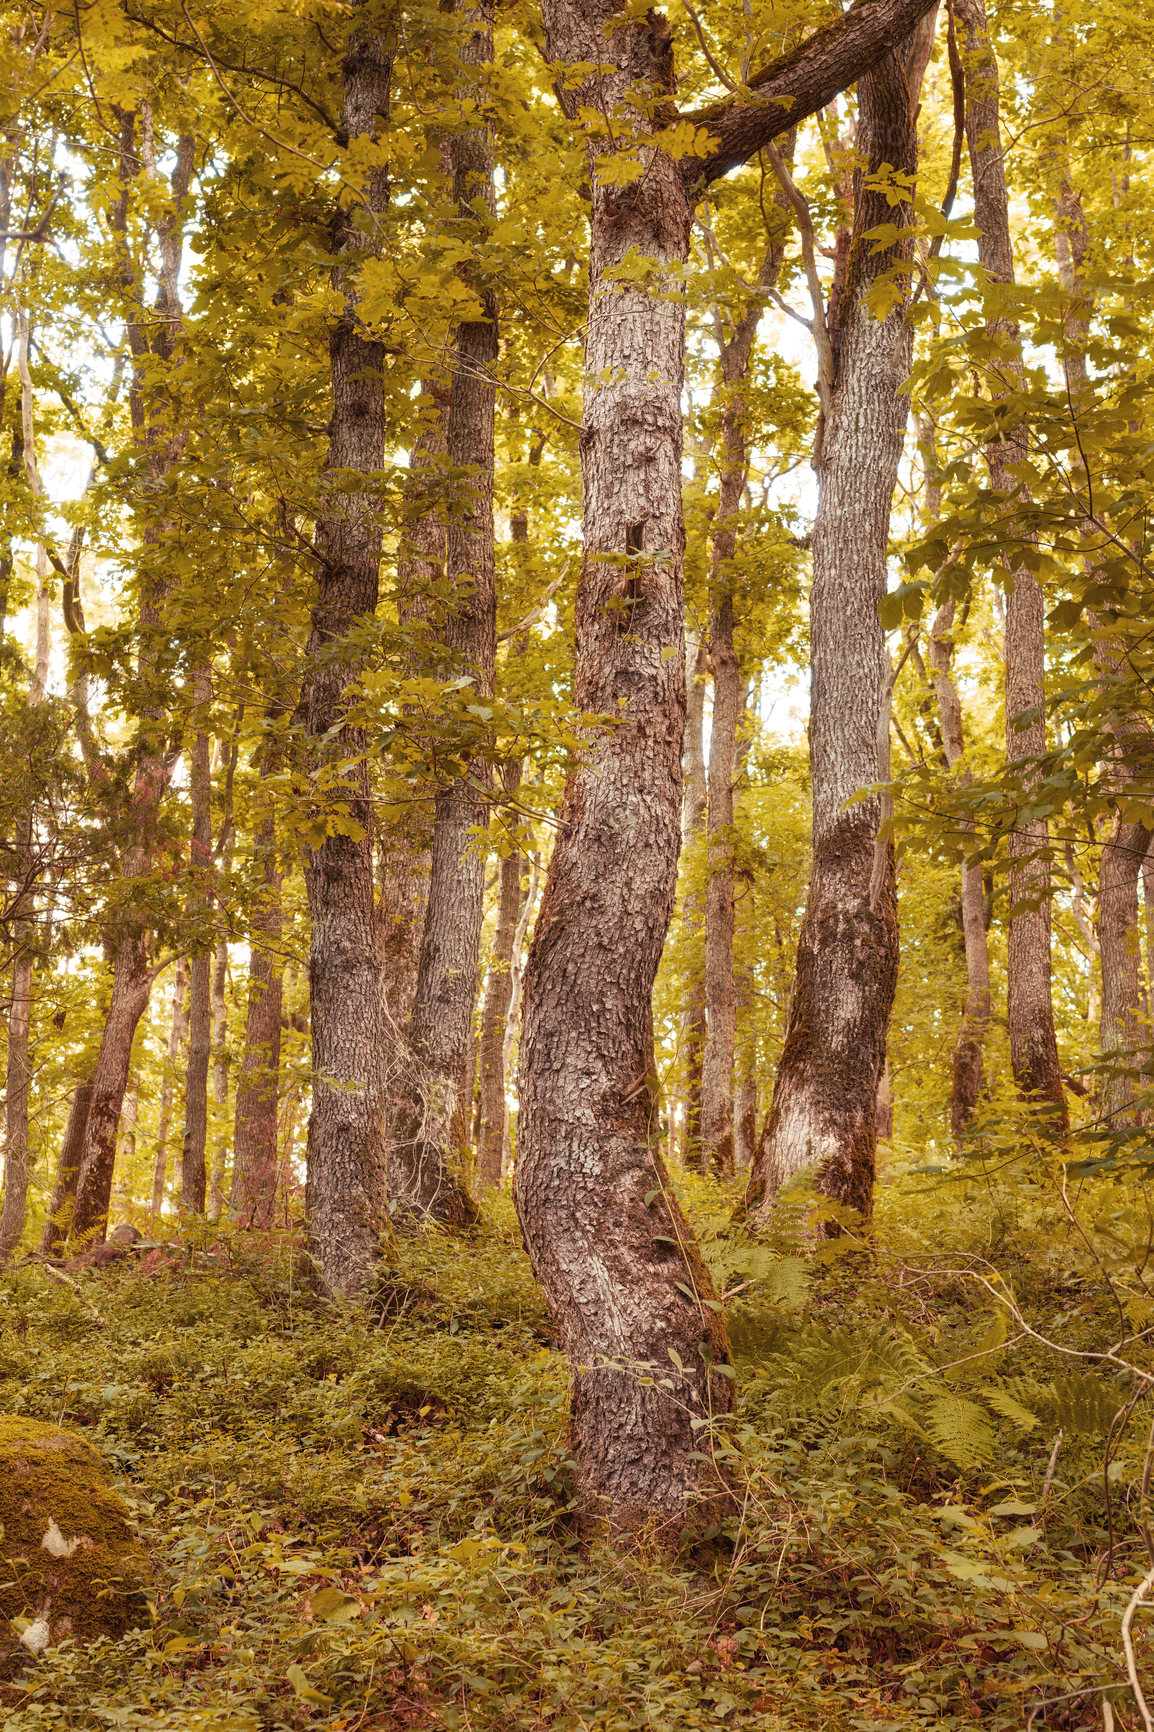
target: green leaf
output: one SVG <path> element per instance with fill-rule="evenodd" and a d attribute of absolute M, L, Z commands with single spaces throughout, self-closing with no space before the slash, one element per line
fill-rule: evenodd
<path fill-rule="evenodd" d="M 287 1669 L 287 1677 L 299 1699 L 311 1705 L 323 1707 L 331 1706 L 334 1698 L 315 1688 L 310 1682 L 299 1664 L 293 1663 Z"/>

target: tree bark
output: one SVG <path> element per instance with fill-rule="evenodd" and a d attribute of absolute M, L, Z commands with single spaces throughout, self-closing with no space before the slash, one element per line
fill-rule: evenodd
<path fill-rule="evenodd" d="M 211 999 L 212 1017 L 213 1125 L 213 1153 L 209 1215 L 212 1220 L 219 1220 L 223 1207 L 227 1142 L 225 1128 L 228 1100 L 227 1001 L 227 978 L 228 954 L 226 941 L 222 936 L 217 943 L 213 967 Z"/>
<path fill-rule="evenodd" d="M 882 250 L 867 234 L 882 223 L 912 224 L 910 207 L 892 208 L 857 169 L 854 179 L 853 228 L 847 275 L 830 339 L 836 367 L 815 455 L 819 493 L 813 540 L 810 748 L 813 786 L 813 861 L 785 1039 L 770 1112 L 749 1180 L 745 1206 L 758 1226 L 767 1223 L 781 1186 L 808 1171 L 820 1195 L 867 1218 L 871 1212 L 876 1153 L 877 1097 L 897 976 L 899 939 L 892 847 L 885 847 L 881 885 L 873 880 L 882 802 L 876 796 L 845 806 L 862 787 L 879 780 L 880 724 L 888 735 L 889 666 L 877 608 L 885 592 L 890 513 L 908 408 L 905 386 L 913 340 L 907 316 L 908 282 L 903 278 L 898 303 L 879 320 L 865 302 L 876 279 L 911 256 L 911 243 L 903 237 Z M 857 149 L 873 173 L 886 162 L 903 175 L 917 174 L 917 98 L 933 40 L 933 16 L 859 81 Z"/>
<path fill-rule="evenodd" d="M 499 1186 L 503 1169 L 507 1112 L 504 1041 L 513 992 L 512 961 L 523 892 L 524 858 L 518 849 L 506 855 L 500 860 L 497 919 L 481 1021 L 479 1053 L 480 1085 L 480 1130 L 477 1167 L 478 1182 L 483 1189 Z M 509 764 L 504 779 L 507 792 L 515 794 L 521 779 L 522 764 L 518 759 Z"/>
<path fill-rule="evenodd" d="M 160 251 L 160 291 L 156 309 L 146 311 L 126 243 L 130 184 L 140 172 L 135 114 L 120 110 L 119 168 L 121 193 L 109 225 L 121 244 L 121 280 L 126 299 L 126 334 L 134 365 L 129 401 L 131 422 L 149 499 L 159 491 L 179 458 L 185 435 L 166 421 L 163 410 L 153 414 L 144 390 L 145 378 L 156 365 L 175 366 L 178 356 L 183 311 L 177 291 L 182 250 L 179 215 L 190 184 L 195 142 L 190 133 L 179 137 L 171 180 L 173 211 L 156 224 Z M 136 1027 L 148 1001 L 152 975 L 148 932 L 128 902 L 111 924 L 107 940 L 115 952 L 112 992 L 99 1052 L 77 1184 L 72 1236 L 102 1241 L 106 1230 L 118 1127 Z M 129 882 L 146 871 L 153 856 L 160 806 L 178 756 L 179 740 L 163 740 L 170 721 L 158 697 L 148 702 L 141 715 L 141 741 L 127 801 L 115 813 L 132 841 L 124 852 L 122 878 Z M 157 643 L 164 633 L 163 609 L 172 581 L 165 552 L 172 525 L 145 515 L 139 538 L 142 553 L 139 673 L 143 679 L 154 672 Z M 151 115 L 142 103 L 142 152 L 151 179 L 155 177 Z"/>
<path fill-rule="evenodd" d="M 659 1159 L 652 1046 L 651 991 L 673 904 L 679 846 L 685 695 L 682 631 L 684 538 L 680 486 L 684 305 L 677 282 L 688 248 L 690 208 L 677 167 L 661 152 L 641 147 L 646 173 L 622 194 L 602 181 L 591 150 L 592 226 L 582 461 L 585 553 L 578 589 L 575 700 L 581 710 L 615 714 L 617 725 L 590 738 L 588 760 L 570 777 L 527 972 L 521 1058 L 521 1110 L 515 1196 L 526 1244 L 574 1371 L 572 1415 L 579 1493 L 586 1519 L 676 1532 L 711 1519 L 722 1484 L 707 1443 L 710 1421 L 724 1423 L 732 1403 L 731 1383 L 712 1368 L 729 1357 L 714 1290 Z M 571 118 L 581 104 L 614 113 L 617 138 L 628 147 L 651 127 L 637 100 L 666 105 L 671 75 L 668 27 L 653 14 L 646 23 L 613 18 L 614 8 L 553 1 L 545 6 L 548 60 L 573 69 L 557 94 Z M 647 271 L 649 288 L 605 279 L 624 260 Z"/>
<path fill-rule="evenodd" d="M 951 1132 L 958 1141 L 965 1135 L 981 1094 L 983 1048 L 991 1014 L 988 944 L 984 915 L 981 864 L 963 859 L 961 882 L 961 911 L 967 978 L 967 995 L 962 1026 L 954 1050 L 950 1110 Z M 952 596 L 939 607 L 932 626 L 929 655 L 932 678 L 938 703 L 943 747 L 950 771 L 961 771 L 962 784 L 967 786 L 972 778 L 964 760 L 965 746 L 961 705 L 952 675 L 954 604 Z M 972 820 L 962 819 L 958 827 L 973 846 L 975 829 Z"/>
<path fill-rule="evenodd" d="M 172 1017 L 166 1065 L 163 1079 L 159 1106 L 157 1140 L 152 1197 L 152 1215 L 157 1217 L 163 1209 L 166 1173 L 167 1142 L 170 1128 L 174 1086 L 177 1074 L 181 1049 L 187 1036 L 185 1017 L 185 960 L 181 958 L 175 963 Z"/>
<path fill-rule="evenodd" d="M 303 703 L 315 772 L 336 778 L 320 821 L 329 833 L 310 853 L 304 870 L 311 917 L 310 992 L 314 1083 L 308 1132 L 306 1202 L 310 1245 L 321 1289 L 358 1297 L 372 1287 L 382 1233 L 386 1231 L 381 941 L 374 898 L 372 823 L 364 733 L 342 721 L 347 695 L 360 670 L 335 652 L 361 619 L 372 619 L 377 606 L 382 538 L 376 493 L 369 484 L 364 491 L 338 491 L 316 528 L 319 568 Z M 330 329 L 332 411 L 326 474 L 374 476 L 384 464 L 386 427 L 382 345 L 367 330 L 359 314 L 357 260 L 372 247 L 371 222 L 388 207 L 385 169 L 375 164 L 366 173 L 360 203 L 340 212 L 332 242 L 340 261 L 333 274 L 344 308 Z M 345 127 L 349 140 L 374 143 L 388 112 L 393 50 L 375 29 L 354 27 L 341 65 Z M 324 769 L 336 760 L 351 762 L 351 769 Z"/>
<path fill-rule="evenodd" d="M 1010 837 L 1010 911 L 1007 954 L 1008 1016 L 1012 1069 L 1021 1096 L 1042 1106 L 1053 1135 L 1065 1137 L 1068 1124 L 1052 1011 L 1050 873 L 1041 853 L 1047 842 L 1047 822 L 1037 818 L 1016 826 Z M 989 37 L 984 0 L 954 0 L 962 26 L 965 69 L 965 127 L 973 182 L 980 262 L 993 284 L 1012 286 L 1014 273 L 1005 172 L 1000 136 L 998 68 Z M 1007 759 L 1021 763 L 1026 804 L 1046 745 L 1044 603 L 1040 584 L 1023 563 L 1009 570 L 1004 647 Z M 986 459 L 993 492 L 1011 508 L 1022 486 L 1011 470 L 1027 457 L 1024 428 L 986 446 Z M 994 395 L 1004 394 L 1022 375 L 1017 323 L 997 307 L 987 321 L 987 333 L 1001 351 L 994 365 L 1006 382 L 994 381 Z"/>
<path fill-rule="evenodd" d="M 706 765 L 704 753 L 704 708 L 708 660 L 705 642 L 694 632 L 687 639 L 687 684 L 681 832 L 681 844 L 683 851 L 699 840 L 705 832 L 708 806 Z M 694 968 L 690 978 L 681 1027 L 685 1080 L 684 1119 L 681 1154 L 684 1166 L 700 1171 L 702 1155 L 701 1132 L 703 1059 L 707 1035 L 704 973 Z M 686 896 L 685 925 L 694 929 L 701 924 L 702 914 L 700 895 Z"/>
<path fill-rule="evenodd" d="M 33 961 L 28 949 L 21 949 L 13 963 L 11 1000 L 8 1019 L 5 1106 L 4 1202 L 0 1215 L 0 1268 L 9 1262 L 19 1245 L 25 1224 L 29 1167 L 28 1108 L 31 1075 L 30 1056 L 30 1033 Z"/>
<path fill-rule="evenodd" d="M 277 1145 L 283 987 L 283 967 L 278 953 L 282 934 L 282 869 L 277 844 L 274 801 L 265 789 L 253 836 L 253 850 L 263 878 L 263 893 L 252 913 L 248 996 L 243 1058 L 236 1096 L 231 1208 L 239 1226 L 269 1231 L 274 1223 L 277 1176 Z M 267 746 L 261 756 L 262 775 L 267 777 L 279 762 Z"/>
<path fill-rule="evenodd" d="M 1098 904 L 1098 943 L 1101 977 L 1099 1044 L 1101 1057 L 1109 1066 L 1102 1078 L 1100 1110 L 1107 1129 L 1117 1131 L 1141 1122 L 1134 1104 L 1137 1089 L 1136 1060 L 1139 1049 L 1149 1041 L 1139 934 L 1139 880 L 1152 832 L 1143 822 L 1124 819 L 1117 805 L 1100 860 Z M 1083 283 L 1090 233 L 1079 194 L 1066 183 L 1056 202 L 1056 247 L 1061 285 L 1074 302 L 1067 320 L 1064 368 L 1074 415 L 1089 407 L 1093 395 L 1084 354 L 1093 302 Z M 1154 749 L 1148 717 L 1125 701 L 1108 705 L 1105 729 L 1108 742 L 1104 769 L 1117 794 L 1124 796 L 1130 782 L 1148 775 Z M 1088 615 L 1094 631 L 1094 656 L 1106 698 L 1128 675 L 1124 646 L 1116 636 L 1108 636 L 1112 616 L 1094 610 Z M 1083 566 L 1090 579 L 1097 577 L 1094 550 L 1101 540 L 1097 526 L 1087 519 L 1082 524 Z"/>
<path fill-rule="evenodd" d="M 70 1237 L 79 1241 L 103 1242 L 106 1232 L 120 1116 L 129 1075 L 134 1035 L 149 998 L 152 974 L 147 944 L 143 937 L 127 937 L 120 945 L 116 956 L 112 992 L 95 1071 Z"/>
<path fill-rule="evenodd" d="M 57 1257 L 71 1236 L 71 1219 L 85 1128 L 93 1091 L 93 1078 L 87 1078 L 78 1084 L 71 1101 L 55 1182 L 47 1210 L 40 1246 L 41 1256 Z"/>
<path fill-rule="evenodd" d="M 476 1219 L 476 1207 L 454 1169 L 467 1152 L 472 1117 L 464 1086 L 472 1029 L 483 912 L 485 853 L 476 843 L 476 833 L 488 825 L 487 769 L 480 753 L 436 793 L 430 879 L 411 1024 L 412 1057 L 405 1102 L 394 1119 L 390 1157 L 390 1204 L 395 1218 L 430 1218 L 450 1226 L 467 1226 Z M 498 353 L 496 296 L 490 288 L 478 288 L 482 318 L 461 323 L 456 334 L 446 428 L 447 457 L 452 473 L 466 475 L 458 508 L 447 525 L 446 574 L 452 601 L 443 632 L 445 645 L 461 661 L 481 699 L 492 694 L 496 651 L 496 605 L 493 513 L 494 399 L 492 372 Z M 454 202 L 459 222 L 486 227 L 496 214 L 490 130 L 484 122 L 456 134 L 450 142 Z M 473 27 L 460 52 L 463 95 L 484 106 L 484 79 L 470 75 L 490 65 L 493 54 L 493 0 L 479 0 L 460 9 Z"/>
<path fill-rule="evenodd" d="M 212 979 L 212 958 L 210 950 L 199 947 L 202 938 L 198 932 L 193 940 L 198 944 L 189 962 L 189 1037 L 181 1168 L 181 1208 L 185 1213 L 205 1214 L 207 1185 L 206 1162 L 208 1119 L 208 1083 L 211 1053 Z M 190 913 L 194 919 L 206 919 L 210 901 L 206 878 L 212 866 L 210 738 L 207 729 L 207 706 L 211 693 L 211 677 L 205 669 L 198 677 L 196 699 L 199 715 L 189 759 L 189 780 L 192 812 Z"/>

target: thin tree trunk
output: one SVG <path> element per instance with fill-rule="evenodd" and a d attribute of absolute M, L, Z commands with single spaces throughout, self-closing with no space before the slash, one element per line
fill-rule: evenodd
<path fill-rule="evenodd" d="M 510 972 L 510 997 L 503 1043 L 502 1062 L 505 1078 L 509 1079 L 512 1074 L 513 1051 L 521 1009 L 527 938 L 536 906 L 540 872 L 540 853 L 535 849 L 531 857 L 528 881 L 515 932 Z M 505 1179 L 510 1153 L 510 1115 L 508 1091 L 506 1087 L 501 1182 Z"/>
<path fill-rule="evenodd" d="M 142 157 L 150 178 L 155 178 L 151 112 L 141 103 L 141 154 L 136 153 L 136 115 L 120 110 L 119 169 L 121 192 L 109 225 L 120 242 L 121 280 L 127 303 L 126 332 L 135 367 L 129 397 L 131 420 L 150 494 L 159 490 L 180 456 L 184 434 L 167 424 L 163 410 L 153 421 L 143 388 L 145 376 L 158 362 L 169 368 L 177 364 L 183 312 L 177 291 L 183 238 L 177 218 L 190 184 L 195 144 L 192 134 L 179 137 L 171 183 L 176 216 L 163 218 L 156 226 L 161 255 L 159 308 L 145 312 L 126 241 L 130 185 L 140 172 Z M 148 1002 L 152 976 L 148 930 L 129 910 L 109 938 L 115 946 L 112 992 L 99 1053 L 78 1178 L 73 1227 L 74 1237 L 103 1240 L 106 1230 L 118 1127 L 137 1024 Z M 124 855 L 122 877 L 128 881 L 145 872 L 153 854 L 160 806 L 178 756 L 178 742 L 145 745 L 137 758 L 127 808 L 116 813 L 133 842 Z M 164 629 L 162 610 L 172 581 L 164 550 L 172 525 L 145 517 L 140 535 L 142 558 L 139 672 L 150 674 Z M 154 704 L 141 716 L 142 736 L 164 739 L 169 717 Z"/>
<path fill-rule="evenodd" d="M 704 717 L 707 653 L 705 644 L 698 634 L 690 634 L 687 644 L 688 669 L 681 825 L 681 847 L 685 851 L 704 834 L 707 814 L 707 785 L 704 746 Z M 685 1087 L 682 1159 L 684 1166 L 700 1170 L 701 1160 L 702 1071 L 707 1034 L 704 973 L 692 970 L 681 1026 Z M 685 922 L 690 930 L 700 925 L 702 917 L 700 897 L 694 894 L 686 899 Z"/>
<path fill-rule="evenodd" d="M 982 1089 L 982 1054 L 991 1013 L 988 944 L 984 915 L 981 864 L 963 859 L 961 883 L 961 912 L 967 976 L 967 994 L 963 1023 L 954 1049 L 950 1113 L 952 1135 L 959 1140 L 964 1136 L 977 1105 Z M 929 659 L 939 710 L 943 748 L 950 771 L 961 769 L 962 785 L 968 785 L 972 777 L 964 761 L 965 746 L 961 705 L 952 675 L 954 602 L 951 596 L 938 609 L 932 626 Z M 958 826 L 974 845 L 974 824 L 965 818 Z"/>
<path fill-rule="evenodd" d="M 20 1243 L 25 1223 L 29 1166 L 28 1107 L 31 1074 L 30 1059 L 30 1037 L 32 970 L 32 956 L 24 949 L 19 952 L 13 965 L 13 981 L 8 1023 L 5 1116 L 4 1200 L 0 1216 L 0 1268 L 10 1261 Z"/>
<path fill-rule="evenodd" d="M 889 667 L 877 606 L 885 592 L 890 513 L 908 408 L 905 391 L 912 346 L 905 297 L 881 320 L 865 304 L 871 283 L 912 253 L 906 238 L 881 251 L 867 233 L 882 223 L 906 226 L 914 219 L 869 188 L 861 168 L 855 172 L 853 230 L 847 274 L 832 339 L 835 367 L 815 456 L 819 494 L 813 541 L 810 747 L 813 788 L 813 863 L 785 1038 L 773 1102 L 747 1188 L 746 1206 L 758 1224 L 767 1221 L 781 1186 L 807 1172 L 822 1196 L 867 1218 L 871 1212 L 875 1168 L 877 1097 L 897 976 L 899 939 L 892 846 L 885 846 L 880 885 L 873 869 L 882 813 L 878 796 L 845 807 L 859 789 L 879 779 L 879 741 L 888 735 Z M 933 16 L 859 82 L 858 151 L 875 173 L 885 163 L 912 177 L 917 171 L 916 111 L 921 81 L 933 42 Z"/>
<path fill-rule="evenodd" d="M 282 934 L 282 868 L 277 844 L 274 799 L 267 789 L 262 792 L 262 810 L 254 827 L 253 850 L 263 876 L 263 892 L 251 916 L 252 931 L 244 1049 L 236 1097 L 231 1209 L 240 1226 L 268 1231 L 274 1226 L 277 1179 L 277 1145 L 283 990 L 283 966 L 278 953 Z M 267 748 L 261 759 L 262 776 L 267 777 L 280 762 Z"/>
<path fill-rule="evenodd" d="M 1069 1132 L 1051 998 L 1051 920 L 1049 867 L 1041 855 L 1047 844 L 1047 823 L 1041 818 L 1017 825 L 1010 837 L 1010 911 L 1007 958 L 1009 1036 L 1013 1076 L 1024 1099 L 1044 1105 L 1051 1132 L 1061 1138 Z M 1004 164 L 1000 138 L 998 65 L 990 43 L 984 0 L 954 0 L 963 31 L 966 95 L 965 127 L 972 173 L 980 262 L 994 285 L 1013 285 L 1014 271 Z M 1046 747 L 1044 603 L 1040 584 L 1023 562 L 1009 570 L 1004 649 L 1007 758 L 1022 764 L 1025 804 L 1040 772 L 1036 766 Z M 1027 458 L 1024 428 L 986 447 L 986 459 L 993 491 L 1011 507 L 1022 486 L 1011 470 Z M 1022 372 L 1016 321 L 996 309 L 987 322 L 987 334 L 1002 350 L 995 364 L 1006 384 L 995 383 L 995 395 L 1013 389 Z"/>
<path fill-rule="evenodd" d="M 177 1074 L 181 1050 L 187 1035 L 185 1019 L 185 961 L 181 957 L 175 964 L 172 1017 L 166 1065 L 163 1079 L 159 1106 L 157 1139 L 152 1196 L 152 1215 L 158 1217 L 163 1208 L 166 1174 L 167 1145 L 171 1122 L 174 1086 Z"/>
<path fill-rule="evenodd" d="M 1149 1042 L 1139 934 L 1139 878 L 1151 839 L 1151 829 L 1141 822 L 1125 818 L 1117 805 L 1100 860 L 1098 904 L 1098 943 L 1101 973 L 1100 1054 L 1110 1067 L 1102 1077 L 1100 1111 L 1111 1131 L 1141 1122 L 1133 1103 L 1139 1087 L 1136 1066 L 1138 1050 Z M 1084 354 L 1093 302 L 1084 286 L 1084 267 L 1091 237 L 1079 194 L 1067 183 L 1056 200 L 1056 247 L 1061 285 L 1076 303 L 1068 316 L 1064 362 L 1067 384 L 1075 416 L 1093 397 Z M 1108 752 L 1104 768 L 1117 794 L 1124 796 L 1129 784 L 1149 770 L 1154 751 L 1148 717 L 1124 701 L 1107 711 Z M 1094 656 L 1106 695 L 1128 675 L 1124 645 L 1109 635 L 1110 614 L 1089 613 L 1094 633 Z M 1094 551 L 1101 538 L 1097 526 L 1088 520 L 1082 527 L 1084 569 L 1092 581 L 1097 575 Z"/>
<path fill-rule="evenodd" d="M 93 1090 L 93 1078 L 86 1078 L 77 1087 L 72 1097 L 54 1186 L 48 1206 L 40 1247 L 40 1255 L 54 1257 L 60 1254 L 71 1233 L 71 1218 L 86 1123 Z"/>
<path fill-rule="evenodd" d="M 481 1021 L 479 1052 L 480 1084 L 480 1128 L 477 1169 L 478 1184 L 485 1189 L 500 1185 L 503 1167 L 507 1110 L 504 1045 L 513 987 L 511 968 L 518 921 L 521 910 L 524 857 L 517 850 L 501 858 L 499 870 L 498 912 Z M 515 794 L 521 779 L 522 762 L 514 759 L 506 768 L 504 779 L 507 792 Z"/>
<path fill-rule="evenodd" d="M 372 1286 L 386 1224 L 381 940 L 374 900 L 372 821 L 364 733 L 342 721 L 348 694 L 359 668 L 323 653 L 376 613 L 382 533 L 376 491 L 342 492 L 338 507 L 318 522 L 315 537 L 320 556 L 308 670 L 301 698 L 315 766 L 334 758 L 353 762 L 340 776 L 337 822 L 307 860 L 305 875 L 311 917 L 310 992 L 314 1083 L 308 1134 L 306 1203 L 310 1244 L 321 1288 L 355 1297 Z M 388 207 L 384 166 L 369 167 L 358 202 L 339 212 L 333 237 L 334 285 L 343 298 L 343 310 L 330 329 L 332 399 L 327 473 L 374 476 L 385 463 L 384 347 L 366 334 L 358 312 L 358 260 L 373 248 L 372 219 Z M 372 26 L 356 28 L 356 18 L 342 65 L 344 121 L 349 140 L 375 141 L 389 105 L 393 49 Z"/>
<path fill-rule="evenodd" d="M 212 1220 L 219 1220 L 223 1208 L 227 1142 L 225 1127 L 228 1103 L 227 986 L 228 953 L 226 940 L 222 937 L 217 941 L 212 978 L 212 1059 L 213 1081 L 213 1156 L 209 1215 Z"/>
<path fill-rule="evenodd" d="M 189 1038 L 181 1169 L 181 1208 L 185 1213 L 205 1214 L 207 1186 L 206 1161 L 208 1121 L 208 1081 L 211 1055 L 212 957 L 208 949 L 196 949 L 189 962 Z M 198 722 L 189 759 L 189 778 L 192 813 L 191 858 L 193 886 L 190 898 L 190 914 L 205 919 L 211 900 L 205 879 L 212 866 L 210 737 L 207 731 L 207 707 L 211 694 L 211 677 L 206 670 L 198 678 L 196 696 Z"/>
<path fill-rule="evenodd" d="M 122 1108 L 116 1160 L 118 1177 L 113 1193 L 113 1200 L 118 1208 L 130 1206 L 133 1200 L 131 1168 L 136 1152 L 136 1135 L 139 1112 L 139 1089 L 135 1084 L 126 1091 Z"/>
<path fill-rule="evenodd" d="M 395 1217 L 431 1218 L 446 1225 L 465 1226 L 476 1220 L 476 1207 L 454 1169 L 467 1154 L 472 1114 L 465 1092 L 483 917 L 484 855 L 474 835 L 487 824 L 487 776 L 482 755 L 476 755 L 465 774 L 453 777 L 436 794 L 430 880 L 411 1024 L 412 1061 L 406 1099 L 394 1120 L 390 1158 L 390 1203 Z M 465 475 L 459 509 L 448 524 L 445 573 L 453 602 L 443 630 L 445 645 L 461 659 L 479 697 L 492 694 L 496 651 L 495 561 L 493 520 L 494 398 L 492 371 L 498 355 L 497 298 L 488 288 L 479 291 L 482 318 L 461 323 L 456 332 L 447 421 L 447 459 L 453 473 Z M 454 201 L 460 222 L 487 223 L 496 211 L 489 127 L 483 123 L 456 134 L 450 141 Z M 470 69 L 487 67 L 493 56 L 493 0 L 460 6 L 473 31 L 461 47 L 462 95 L 479 101 L 484 88 L 470 79 Z"/>
<path fill-rule="evenodd" d="M 763 289 L 776 285 L 784 256 L 788 203 L 780 187 L 774 197 L 783 231 L 770 241 L 758 275 L 757 288 L 726 340 L 724 316 L 715 309 L 714 320 L 723 392 L 719 490 L 712 535 L 710 660 L 714 692 L 709 754 L 704 969 L 706 1032 L 701 1081 L 701 1142 L 703 1167 L 729 1177 L 734 1170 L 733 1082 L 737 1007 L 733 957 L 735 926 L 734 879 L 734 786 L 739 764 L 738 732 L 747 692 L 735 645 L 733 561 L 736 553 L 738 519 L 748 471 L 746 381 L 764 305 Z M 786 156 L 793 161 L 793 135 Z"/>

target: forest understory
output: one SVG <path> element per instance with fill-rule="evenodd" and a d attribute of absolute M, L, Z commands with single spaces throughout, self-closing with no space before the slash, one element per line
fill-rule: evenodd
<path fill-rule="evenodd" d="M 1120 1329 L 1110 1270 L 1130 1265 L 1121 1303 L 1135 1335 L 1148 1329 L 1149 1208 L 1110 1182 L 1082 1185 L 1074 1218 L 1044 1166 L 1001 1170 L 945 1185 L 939 1176 L 895 1172 L 880 1186 L 874 1242 L 824 1253 L 735 1236 L 727 1223 L 733 1192 L 686 1174 L 684 1198 L 721 1281 L 742 1289 L 726 1308 L 739 1396 L 733 1442 L 735 1505 L 708 1537 L 679 1552 L 580 1534 L 567 1446 L 567 1372 L 507 1204 L 495 1201 L 472 1233 L 407 1237 L 369 1310 L 323 1303 L 298 1279 L 294 1239 L 212 1230 L 170 1241 L 150 1259 L 77 1274 L 75 1291 L 30 1264 L 4 1277 L 0 1408 L 85 1430 L 117 1474 L 157 1568 L 151 1624 L 117 1642 L 60 1646 L 0 1689 L 9 1728 L 273 1729 L 534 1728 L 801 1727 L 1138 1727 L 1119 1631 L 1142 1553 L 1148 1429 L 1133 1379 L 1107 1358 Z M 1145 1343 L 1133 1363 L 1150 1375 Z"/>

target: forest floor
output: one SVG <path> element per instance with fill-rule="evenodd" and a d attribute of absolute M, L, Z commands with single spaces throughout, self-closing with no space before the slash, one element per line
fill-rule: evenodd
<path fill-rule="evenodd" d="M 320 1303 L 296 1281 L 291 1248 L 222 1233 L 178 1245 L 152 1274 L 126 1265 L 83 1274 L 81 1295 L 26 1264 L 3 1278 L 0 1408 L 81 1428 L 114 1469 L 156 1562 L 154 1627 L 82 1652 L 63 1645 L 2 1694 L 7 1732 L 62 1728 L 232 1729 L 475 1729 L 794 1728 L 1139 1726 L 1118 1634 L 1123 1610 L 1147 1564 L 1135 1520 L 1149 1418 L 1113 1423 L 1138 1382 L 1080 1359 L 1119 1336 L 1119 1304 L 1140 1329 L 1144 1273 L 1110 1274 L 1095 1234 L 1104 1208 L 1114 1236 L 1138 1244 L 1143 1197 L 1104 1185 L 1076 1232 L 1048 1187 L 1015 1177 L 952 1185 L 913 1171 L 893 1174 L 880 1193 L 874 1253 L 827 1259 L 711 1243 L 732 1286 L 746 1256 L 754 1280 L 729 1307 L 739 1394 L 734 1473 L 740 1505 L 708 1564 L 580 1541 L 573 1527 L 566 1442 L 566 1377 L 507 1202 L 497 1201 L 474 1236 L 407 1239 L 373 1316 Z M 680 1178 L 698 1230 L 714 1235 L 731 1201 L 713 1185 Z M 1021 1337 L 1014 1308 L 1055 1345 Z"/>

